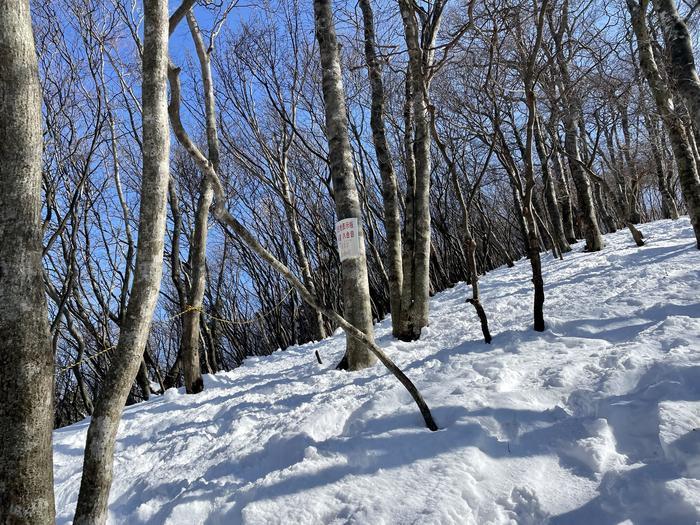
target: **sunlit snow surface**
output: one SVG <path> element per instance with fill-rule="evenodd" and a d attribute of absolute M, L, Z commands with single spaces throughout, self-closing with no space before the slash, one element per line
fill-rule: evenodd
<path fill-rule="evenodd" d="M 388 319 L 377 326 L 378 342 L 420 388 L 442 430 L 435 433 L 426 430 L 411 397 L 381 365 L 353 374 L 333 370 L 343 351 L 344 335 L 248 361 L 238 370 L 205 377 L 206 391 L 193 397 L 175 390 L 125 411 L 117 444 L 109 522 L 117 524 L 295 524 L 299 523 L 368 524 L 603 524 L 632 523 L 695 524 L 700 518 L 700 259 L 687 218 L 641 225 L 648 245 L 638 249 L 626 230 L 607 236 L 603 253 L 583 254 L 581 242 L 562 261 L 544 257 L 546 333 L 531 331 L 532 293 L 527 259 L 482 276 L 482 298 L 495 337 L 492 345 L 484 345 L 473 306 L 464 303 L 470 289 L 462 284 L 433 298 L 430 325 L 418 343 L 393 342 Z M 77 497 L 87 421 L 55 432 L 55 476 L 58 523 L 71 521 Z M 318 366 L 313 350 L 319 349 L 325 364 Z"/>

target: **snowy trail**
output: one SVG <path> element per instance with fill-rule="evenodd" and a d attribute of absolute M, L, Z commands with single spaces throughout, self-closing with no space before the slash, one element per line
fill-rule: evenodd
<path fill-rule="evenodd" d="M 493 345 L 484 345 L 473 306 L 463 303 L 470 290 L 463 283 L 432 298 L 430 326 L 418 343 L 393 342 L 388 319 L 377 326 L 378 341 L 421 390 L 442 430 L 429 433 L 409 395 L 380 365 L 354 375 L 331 369 L 342 355 L 344 335 L 248 361 L 237 370 L 206 377 L 206 391 L 192 398 L 172 389 L 160 398 L 126 409 L 120 429 L 110 504 L 110 524 L 233 524 L 350 523 L 363 524 L 539 524 L 696 523 L 700 515 L 700 261 L 687 219 L 643 225 L 648 245 L 637 249 L 626 230 L 607 236 L 603 253 L 581 254 L 582 242 L 561 261 L 544 257 L 546 333 L 532 332 L 530 270 L 527 260 L 483 275 L 482 296 L 494 336 Z M 55 476 L 58 523 L 69 523 L 76 503 L 87 421 L 55 432 Z M 325 363 L 319 367 L 312 353 L 318 348 Z"/>

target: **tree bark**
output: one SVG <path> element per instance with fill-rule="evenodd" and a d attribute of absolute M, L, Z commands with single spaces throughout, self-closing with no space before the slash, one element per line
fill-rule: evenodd
<path fill-rule="evenodd" d="M 578 130 L 575 120 L 568 116 L 565 120 L 565 149 L 569 162 L 570 169 L 579 200 L 579 214 L 586 243 L 585 251 L 600 251 L 604 246 L 604 242 L 598 223 L 590 181 L 583 168 L 583 163 L 580 157 L 579 149 Z"/>
<path fill-rule="evenodd" d="M 167 0 L 144 0 L 144 43 L 142 83 L 143 132 L 143 168 L 137 253 L 133 284 L 125 319 L 120 330 L 118 345 L 113 361 L 102 386 L 88 431 L 80 490 L 74 521 L 75 525 L 100 525 L 106 522 L 108 500 L 112 477 L 114 447 L 119 423 L 124 404 L 139 367 L 146 344 L 153 314 L 158 298 L 162 273 L 169 167 L 169 131 L 167 107 L 168 4 Z"/>
<path fill-rule="evenodd" d="M 661 200 L 663 218 L 677 220 L 679 215 L 675 199 L 670 188 L 670 182 L 668 173 L 660 145 L 658 128 L 651 118 L 646 110 L 643 118 L 649 137 L 652 155 L 654 158 L 654 163 Z"/>
<path fill-rule="evenodd" d="M 402 293 L 402 307 L 399 338 L 408 341 L 419 339 L 423 327 L 427 326 L 429 321 L 430 263 L 431 247 L 431 222 L 429 198 L 430 194 L 431 157 L 430 153 L 431 137 L 427 103 L 428 82 L 426 69 L 430 64 L 430 55 L 437 24 L 429 41 L 422 46 L 414 8 L 407 0 L 399 0 L 399 4 L 409 56 L 410 90 L 414 134 L 412 147 L 415 164 L 415 181 L 413 199 L 406 201 L 406 205 L 412 204 L 411 223 L 412 229 L 405 234 L 412 235 L 413 240 L 405 246 L 414 250 L 404 252 L 404 265 L 408 263 L 412 266 L 410 273 L 404 270 L 404 277 Z"/>
<path fill-rule="evenodd" d="M 200 321 L 206 282 L 206 249 L 208 233 L 208 216 L 213 198 L 213 191 L 208 181 L 203 178 L 200 188 L 200 194 L 196 210 L 194 230 L 190 242 L 190 255 L 189 259 L 191 271 L 188 304 L 186 312 L 183 316 L 182 351 L 182 365 L 186 391 L 189 395 L 201 392 L 204 388 L 200 365 Z"/>
<path fill-rule="evenodd" d="M 700 129 L 700 78 L 697 72 L 694 59 L 691 36 L 685 22 L 678 13 L 675 0 L 652 0 L 654 7 L 658 14 L 667 47 L 670 52 L 671 64 L 671 72 L 674 79 L 676 89 L 684 99 L 689 110 L 696 129 Z"/>
<path fill-rule="evenodd" d="M 179 201 L 176 178 L 171 176 L 169 180 L 168 190 L 169 200 L 173 226 L 172 230 L 170 254 L 170 261 L 171 277 L 177 293 L 177 300 L 178 313 L 186 310 L 187 305 L 188 285 L 182 278 L 182 265 L 180 259 L 180 238 L 182 234 L 182 218 Z M 180 344 L 176 358 L 171 367 L 167 370 L 164 382 L 164 388 L 167 389 L 176 386 L 179 380 L 182 360 L 182 352 L 183 340 L 181 336 Z M 181 318 L 181 327 L 185 324 Z"/>
<path fill-rule="evenodd" d="M 370 0 L 360 0 L 359 4 L 363 14 L 364 32 L 364 45 L 371 91 L 371 108 L 370 123 L 375 151 L 382 181 L 382 193 L 384 204 L 384 219 L 387 241 L 387 273 L 389 284 L 390 307 L 392 316 L 392 335 L 397 338 L 400 333 L 401 305 L 401 295 L 403 282 L 401 226 L 398 199 L 398 185 L 392 162 L 385 131 L 384 116 L 385 96 L 380 66 L 376 54 L 376 43 L 373 12 Z"/>
<path fill-rule="evenodd" d="M 549 167 L 549 158 L 544 149 L 544 141 L 538 118 L 536 118 L 534 125 L 534 134 L 535 144 L 541 168 L 546 204 L 552 225 L 553 232 L 552 237 L 560 252 L 570 252 L 571 248 L 565 234 L 564 227 L 558 203 L 556 190 Z"/>
<path fill-rule="evenodd" d="M 568 0 L 565 0 L 561 8 L 562 18 L 558 30 L 553 27 L 553 22 L 550 17 L 550 27 L 556 50 L 556 60 L 558 65 L 562 87 L 560 95 L 564 117 L 565 141 L 564 147 L 568 158 L 568 163 L 579 201 L 579 214 L 586 243 L 585 250 L 590 251 L 600 251 L 604 246 L 604 241 L 598 225 L 598 221 L 589 179 L 583 167 L 580 151 L 579 126 L 579 104 L 573 92 L 573 87 L 567 61 L 564 56 L 563 43 L 563 37 L 568 25 Z"/>
<path fill-rule="evenodd" d="M 406 69 L 405 76 L 405 98 L 403 108 L 403 118 L 404 130 L 403 137 L 404 167 L 406 183 L 406 190 L 404 200 L 404 224 L 402 240 L 402 274 L 401 305 L 399 313 L 399 330 L 396 338 L 412 339 L 410 336 L 402 336 L 411 310 L 414 296 L 413 290 L 415 267 L 415 201 L 416 165 L 413 145 L 414 141 L 414 110 L 412 100 L 413 84 L 410 64 Z"/>
<path fill-rule="evenodd" d="M 577 242 L 576 234 L 574 226 L 574 213 L 571 201 L 571 195 L 569 189 L 568 179 L 559 151 L 559 144 L 554 144 L 555 150 L 553 157 L 554 161 L 553 165 L 555 174 L 559 180 L 562 198 L 561 206 L 562 212 L 562 221 L 565 232 L 566 241 L 571 245 Z"/>
<path fill-rule="evenodd" d="M 50 341 L 46 298 L 43 286 L 41 208 L 42 161 L 42 126 L 41 95 L 29 4 L 29 0 L 10 0 L 0 2 L 0 168 L 0 367 L 4 375 L 0 385 L 0 523 L 53 523 L 55 518 L 53 487 L 53 472 L 51 443 L 53 422 L 53 355 Z"/>
<path fill-rule="evenodd" d="M 534 289 L 533 300 L 533 327 L 535 331 L 541 332 L 545 330 L 543 311 L 545 298 L 540 251 L 540 240 L 533 202 L 534 176 L 532 157 L 532 146 L 536 113 L 536 109 L 534 93 L 534 88 L 526 82 L 526 94 L 529 112 L 527 125 L 526 154 L 524 161 L 525 169 L 525 187 L 522 211 L 527 227 L 527 236 L 526 240 L 532 272 L 532 281 Z"/>
<path fill-rule="evenodd" d="M 359 249 L 359 256 L 342 260 L 342 280 L 344 317 L 354 326 L 366 334 L 369 338 L 373 338 L 373 330 L 362 221 L 359 199 L 354 176 L 352 154 L 348 135 L 345 96 L 340 65 L 339 51 L 333 19 L 331 0 L 314 0 L 315 27 L 321 58 L 322 84 L 331 176 L 332 178 L 337 219 L 356 218 L 358 223 Z M 348 336 L 345 358 L 340 363 L 347 363 L 347 370 L 359 370 L 375 364 L 376 358 L 359 340 Z"/>
<path fill-rule="evenodd" d="M 700 180 L 695 156 L 691 148 L 689 133 L 675 109 L 672 96 L 660 74 L 654 56 L 650 37 L 645 19 L 647 2 L 644 0 L 641 5 L 634 0 L 627 0 L 627 4 L 631 17 L 633 29 L 637 38 L 640 66 L 653 94 L 657 107 L 668 133 L 679 173 L 679 178 L 681 187 L 695 235 L 698 249 L 700 249 Z"/>

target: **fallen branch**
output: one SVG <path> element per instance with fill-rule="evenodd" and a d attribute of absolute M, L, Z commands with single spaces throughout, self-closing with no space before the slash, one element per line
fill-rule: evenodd
<path fill-rule="evenodd" d="M 170 64 L 168 74 L 171 90 L 171 99 L 168 110 L 172 127 L 179 142 L 193 159 L 203 174 L 213 186 L 215 199 L 212 209 L 214 216 L 221 224 L 230 228 L 236 236 L 264 260 L 298 291 L 306 303 L 342 328 L 348 337 L 352 337 L 364 344 L 401 383 L 407 390 L 417 405 L 424 419 L 426 426 L 432 431 L 438 430 L 429 408 L 418 390 L 412 382 L 378 346 L 365 333 L 358 329 L 333 310 L 323 307 L 286 265 L 279 261 L 274 255 L 261 245 L 248 229 L 229 213 L 224 204 L 226 199 L 222 184 L 212 164 L 190 139 L 180 119 L 180 96 L 179 69 Z"/>

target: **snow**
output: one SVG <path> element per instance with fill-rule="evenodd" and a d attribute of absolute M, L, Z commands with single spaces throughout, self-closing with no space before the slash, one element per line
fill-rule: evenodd
<path fill-rule="evenodd" d="M 344 349 L 344 334 L 262 358 L 250 358 L 237 370 L 205 377 L 206 391 L 193 397 L 173 389 L 157 399 L 128 408 L 124 414 L 117 444 L 109 520 L 113 524 L 299 524 L 609 524 L 696 523 L 700 516 L 700 259 L 687 218 L 642 225 L 648 245 L 637 249 L 627 231 L 607 235 L 603 253 L 583 254 L 581 242 L 562 261 L 544 257 L 546 333 L 532 332 L 530 268 L 527 260 L 482 276 L 482 299 L 495 337 L 492 345 L 484 345 L 474 307 L 464 302 L 470 290 L 463 283 L 434 297 L 431 304 L 431 324 L 418 343 L 392 341 L 389 319 L 377 326 L 378 342 L 420 388 L 442 430 L 428 432 L 408 393 L 381 365 L 355 374 L 333 370 Z M 70 523 L 77 498 L 87 421 L 54 432 L 56 497 L 59 523 Z M 325 362 L 318 366 L 313 354 L 318 348 Z"/>

